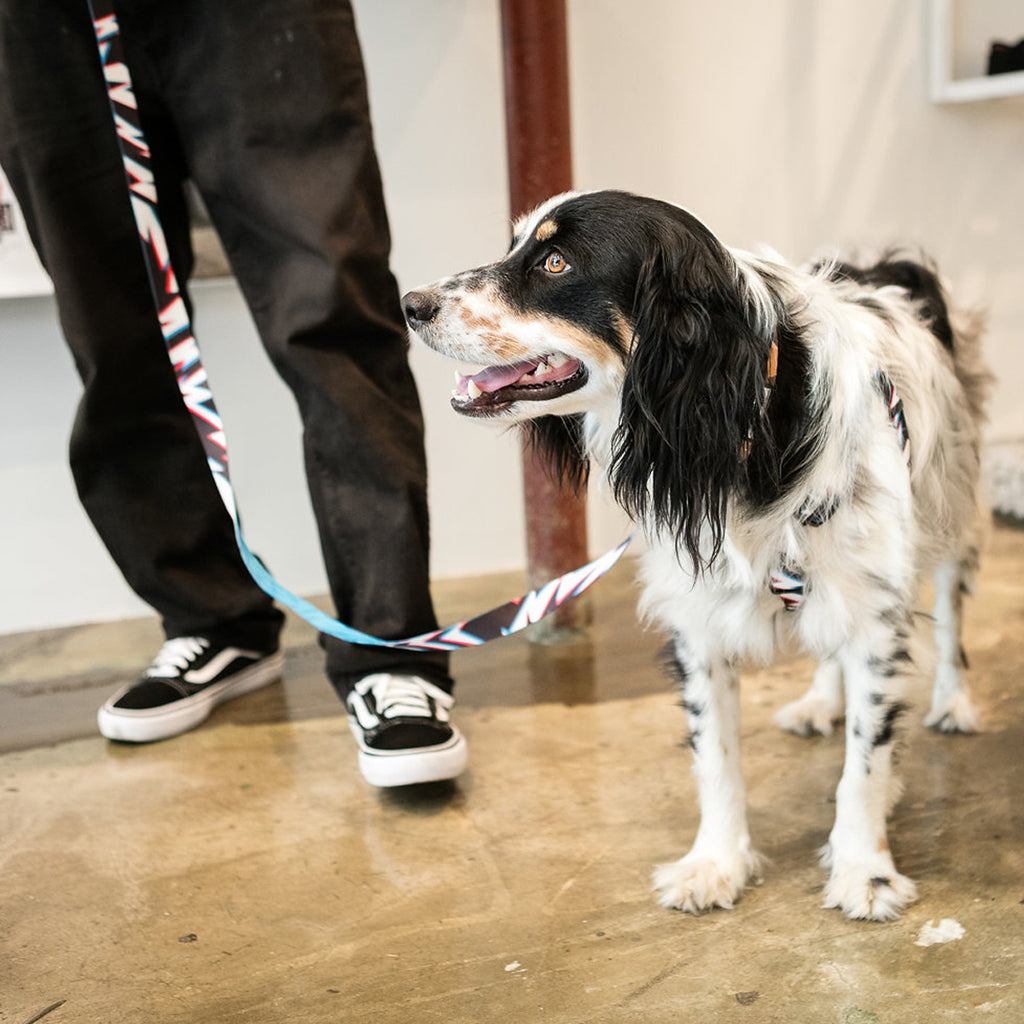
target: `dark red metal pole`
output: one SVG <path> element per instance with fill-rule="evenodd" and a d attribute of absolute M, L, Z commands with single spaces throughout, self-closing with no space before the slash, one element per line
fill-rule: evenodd
<path fill-rule="evenodd" d="M 510 203 L 513 219 L 551 196 L 572 187 L 566 10 L 564 0 L 501 0 Z M 523 471 L 530 587 L 537 586 L 587 562 L 586 511 L 585 500 L 553 480 L 542 458 L 524 444 Z M 560 631 L 584 628 L 589 621 L 589 604 L 574 600 L 546 620 L 547 628 L 535 639 L 554 639 Z"/>

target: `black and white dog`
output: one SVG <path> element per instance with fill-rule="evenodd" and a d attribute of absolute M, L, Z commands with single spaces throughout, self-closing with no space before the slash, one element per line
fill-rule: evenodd
<path fill-rule="evenodd" d="M 484 367 L 457 373 L 452 406 L 465 416 L 524 423 L 566 476 L 580 482 L 591 459 L 601 467 L 617 500 L 646 532 L 641 610 L 668 632 L 691 737 L 702 814 L 691 852 L 654 874 L 662 905 L 693 911 L 731 906 L 762 866 L 749 837 L 739 755 L 738 663 L 768 660 L 779 646 L 800 645 L 821 661 L 809 692 L 777 714 L 781 725 L 798 733 L 827 732 L 846 714 L 846 752 L 833 829 L 823 857 L 830 870 L 824 901 L 855 918 L 891 920 L 915 897 L 914 882 L 897 872 L 887 843 L 886 816 L 897 794 L 892 763 L 905 677 L 911 668 L 912 611 L 922 572 L 935 570 L 937 671 L 928 724 L 945 731 L 972 731 L 978 724 L 960 673 L 960 604 L 976 561 L 976 490 L 986 377 L 978 353 L 978 323 L 952 311 L 932 269 L 894 256 L 863 269 L 834 261 L 799 270 L 774 255 L 757 256 L 726 247 L 691 214 L 670 204 L 615 191 L 558 195 L 518 222 L 510 250 L 501 260 L 408 293 L 402 301 L 410 328 L 425 344 L 448 358 Z"/>

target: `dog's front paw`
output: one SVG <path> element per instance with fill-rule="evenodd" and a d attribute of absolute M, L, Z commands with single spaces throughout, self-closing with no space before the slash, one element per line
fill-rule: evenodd
<path fill-rule="evenodd" d="M 870 865 L 850 864 L 833 866 L 830 879 L 826 887 L 824 907 L 829 908 L 840 908 L 850 919 L 882 921 L 896 920 L 908 904 L 916 899 L 917 893 L 913 881 L 897 872 L 890 859 L 887 864 Z"/>
<path fill-rule="evenodd" d="M 932 706 L 924 720 L 925 725 L 943 733 L 975 733 L 981 730 L 980 719 L 968 694 L 962 690 L 947 698 L 938 698 L 933 700 Z"/>
<path fill-rule="evenodd" d="M 835 724 L 843 718 L 842 704 L 808 692 L 802 697 L 785 705 L 774 714 L 775 724 L 787 731 L 800 736 L 808 737 L 817 734 L 827 736 L 832 734 Z"/>
<path fill-rule="evenodd" d="M 747 854 L 738 853 L 735 857 L 720 859 L 691 853 L 676 862 L 660 865 L 654 872 L 654 885 L 661 906 L 697 914 L 717 906 L 729 910 L 740 897 L 745 886 L 752 879 L 759 882 L 761 858 L 752 852 Z"/>

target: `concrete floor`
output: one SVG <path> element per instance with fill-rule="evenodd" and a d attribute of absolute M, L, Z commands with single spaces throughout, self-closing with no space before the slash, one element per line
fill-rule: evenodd
<path fill-rule="evenodd" d="M 658 909 L 649 890 L 652 865 L 686 852 L 697 822 L 682 715 L 656 663 L 660 639 L 634 627 L 630 571 L 620 568 L 594 590 L 593 642 L 553 649 L 514 638 L 459 655 L 457 720 L 470 741 L 470 771 L 456 784 L 380 793 L 364 785 L 356 770 L 355 749 L 307 627 L 290 624 L 285 682 L 225 706 L 193 734 L 144 748 L 109 744 L 94 734 L 94 709 L 105 694 L 148 660 L 161 639 L 152 620 L 0 638 L 0 977 L 0 1021 L 6 1024 L 85 1022 L 475 1022 L 771 1021 L 858 1024 L 959 1020 L 1024 1021 L 1024 717 L 1019 710 L 1024 651 L 1024 532 L 1001 528 L 994 533 L 966 630 L 974 688 L 987 730 L 975 737 L 934 736 L 919 725 L 928 686 L 922 678 L 904 768 L 907 787 L 889 833 L 898 865 L 919 884 L 920 898 L 896 924 L 855 923 L 821 907 L 823 875 L 815 860 L 830 826 L 843 746 L 839 737 L 804 740 L 780 733 L 770 722 L 773 709 L 802 692 L 812 668 L 802 661 L 745 677 L 744 757 L 755 842 L 772 861 L 763 886 L 749 890 L 734 910 L 694 917 Z M 508 597 L 520 583 L 507 577 L 438 586 L 438 604 L 446 622 Z M 926 927 L 948 919 L 964 928 L 960 939 L 925 946 Z"/>

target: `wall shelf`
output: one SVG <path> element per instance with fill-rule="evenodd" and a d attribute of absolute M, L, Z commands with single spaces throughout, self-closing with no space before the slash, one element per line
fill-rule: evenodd
<path fill-rule="evenodd" d="M 955 77 L 956 0 L 928 0 L 927 10 L 929 45 L 929 91 L 931 100 L 936 103 L 962 103 L 1024 95 L 1024 71 L 1001 74 L 959 78 Z M 1024 34 L 1024 23 L 1017 30 Z"/>

